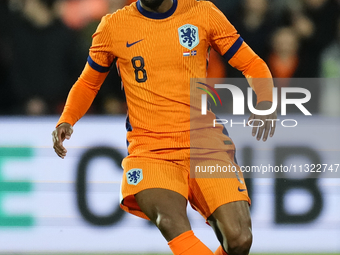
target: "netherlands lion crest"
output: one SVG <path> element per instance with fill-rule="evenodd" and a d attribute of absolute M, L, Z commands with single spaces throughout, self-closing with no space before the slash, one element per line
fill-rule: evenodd
<path fill-rule="evenodd" d="M 186 48 L 190 50 L 191 50 L 196 47 L 199 43 L 199 36 L 198 29 L 196 26 L 189 24 L 187 24 L 182 26 L 178 29 L 179 35 L 180 44 Z"/>
<path fill-rule="evenodd" d="M 130 170 L 126 173 L 126 175 L 128 184 L 133 185 L 137 185 L 143 178 L 143 174 L 142 169 L 132 169 Z"/>

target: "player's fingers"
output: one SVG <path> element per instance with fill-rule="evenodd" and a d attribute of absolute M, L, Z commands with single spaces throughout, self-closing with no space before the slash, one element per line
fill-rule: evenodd
<path fill-rule="evenodd" d="M 59 156 L 61 156 L 65 154 L 66 156 L 65 152 L 66 153 L 63 147 L 60 146 L 58 142 L 55 142 L 53 146 L 53 147 L 55 151 L 58 155 Z M 55 138 L 54 139 L 55 141 Z"/>
<path fill-rule="evenodd" d="M 52 135 L 53 146 L 55 143 L 57 143 L 57 139 L 55 133 L 55 131 L 53 131 L 51 135 Z"/>
<path fill-rule="evenodd" d="M 271 128 L 270 137 L 273 137 L 275 132 L 276 126 L 276 121 L 273 121 L 273 125 L 272 123 Z"/>
<path fill-rule="evenodd" d="M 70 127 L 66 129 L 65 134 L 65 139 L 69 139 L 68 140 L 70 139 L 73 132 L 73 129 L 74 128 Z"/>
<path fill-rule="evenodd" d="M 252 120 L 252 125 L 253 129 L 251 134 L 253 135 L 251 136 L 256 136 L 256 134 L 258 131 L 259 121 L 257 120 Z"/>
<path fill-rule="evenodd" d="M 65 130 L 63 129 L 57 129 L 56 135 L 57 139 L 57 142 L 59 146 L 63 148 L 63 142 L 65 139 Z"/>
<path fill-rule="evenodd" d="M 67 155 L 63 152 L 64 151 L 59 148 L 55 147 L 54 147 L 54 149 L 56 153 L 59 157 L 63 158 Z"/>
<path fill-rule="evenodd" d="M 260 120 L 262 121 L 258 121 L 258 127 L 259 125 L 258 129 L 257 140 L 261 140 L 261 138 L 265 128 L 265 123 L 261 118 Z"/>
<path fill-rule="evenodd" d="M 66 156 L 66 152 L 62 149 L 56 146 L 55 145 L 54 149 L 56 153 L 59 157 L 64 158 Z"/>
<path fill-rule="evenodd" d="M 263 139 L 264 143 L 268 138 L 268 135 L 270 131 L 271 127 L 271 125 L 269 121 L 266 121 L 265 124 Z"/>
<path fill-rule="evenodd" d="M 55 148 L 59 147 L 59 140 L 56 130 L 52 132 L 53 147 L 53 148 L 57 149 Z"/>
<path fill-rule="evenodd" d="M 247 126 L 251 125 L 253 122 L 253 120 L 255 117 L 254 113 L 253 115 L 252 113 L 248 119 Z"/>
<path fill-rule="evenodd" d="M 58 156 L 62 156 L 61 155 L 63 152 L 62 148 L 60 148 L 60 147 L 57 141 L 56 142 L 56 138 L 57 137 L 53 136 L 53 148 Z"/>
<path fill-rule="evenodd" d="M 258 132 L 259 127 L 260 123 L 258 120 L 257 116 L 255 114 L 254 116 L 251 121 L 253 121 L 249 124 L 253 127 L 252 130 L 252 136 L 255 137 Z"/>
<path fill-rule="evenodd" d="M 65 156 L 67 151 L 63 146 L 62 142 L 61 133 L 63 132 L 58 132 L 56 129 L 52 134 L 54 146 L 53 147 L 55 151 L 58 155 L 59 156 Z"/>

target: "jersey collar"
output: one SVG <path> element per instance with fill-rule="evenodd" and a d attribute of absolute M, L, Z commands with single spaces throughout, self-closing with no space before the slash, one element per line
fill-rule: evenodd
<path fill-rule="evenodd" d="M 169 17 L 176 11 L 177 7 L 177 0 L 173 0 L 173 5 L 167 12 L 163 13 L 157 13 L 148 11 L 142 8 L 140 1 L 141 0 L 138 0 L 136 4 L 137 4 L 137 8 L 140 13 L 144 16 L 151 19 L 165 19 Z"/>

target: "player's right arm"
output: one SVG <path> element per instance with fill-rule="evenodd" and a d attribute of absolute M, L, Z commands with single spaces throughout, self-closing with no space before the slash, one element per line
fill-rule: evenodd
<path fill-rule="evenodd" d="M 64 139 L 70 139 L 73 132 L 73 125 L 87 112 L 91 105 L 107 75 L 114 60 L 114 56 L 112 54 L 112 44 L 110 40 L 110 30 L 107 23 L 108 15 L 102 19 L 102 20 L 96 32 L 93 36 L 93 40 L 87 63 L 81 75 L 70 91 L 62 114 L 56 126 L 56 128 L 52 133 L 53 147 L 57 155 L 63 159 L 66 155 L 67 151 L 63 145 Z"/>
<path fill-rule="evenodd" d="M 67 150 L 64 148 L 63 143 L 65 139 L 70 139 L 73 132 L 73 126 L 87 111 L 90 107 L 92 103 L 107 75 L 107 73 L 101 73 L 91 68 L 89 64 L 87 63 L 81 75 L 77 81 L 71 89 L 69 94 L 62 114 L 56 126 L 56 129 L 52 133 L 53 147 L 58 156 L 62 158 L 66 157 Z"/>

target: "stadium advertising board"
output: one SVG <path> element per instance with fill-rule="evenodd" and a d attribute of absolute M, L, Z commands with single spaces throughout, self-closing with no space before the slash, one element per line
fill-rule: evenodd
<path fill-rule="evenodd" d="M 122 171 L 120 162 L 126 154 L 125 117 L 86 117 L 76 124 L 71 140 L 64 143 L 69 153 L 64 160 L 57 157 L 52 148 L 51 133 L 57 120 L 56 118 L 0 118 L 0 253 L 23 252 L 170 252 L 167 244 L 156 228 L 146 221 L 125 213 L 119 207 L 119 190 Z M 236 144 L 238 164 L 246 169 L 257 169 L 261 171 L 255 173 L 249 170 L 248 186 L 252 203 L 251 207 L 254 238 L 252 252 L 340 252 L 340 204 L 340 182 L 338 165 L 340 161 L 340 136 L 339 132 L 340 120 L 313 116 L 307 118 L 295 117 L 299 124 L 294 130 L 278 126 L 276 135 L 265 143 L 256 141 L 251 135 L 250 128 L 228 127 L 230 134 Z M 212 250 L 219 246 L 213 232 L 197 212 L 188 207 L 189 217 L 195 232 Z M 323 178 L 323 173 L 311 175 L 312 167 L 315 171 L 319 168 L 330 173 Z M 272 178 L 260 178 L 263 171 L 271 171 Z"/>

